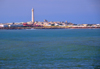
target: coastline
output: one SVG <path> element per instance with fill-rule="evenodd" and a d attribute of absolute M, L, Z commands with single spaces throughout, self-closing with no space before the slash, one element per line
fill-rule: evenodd
<path fill-rule="evenodd" d="M 49 27 L 4 27 L 0 28 L 1 29 L 9 29 L 7 30 L 12 29 L 100 29 L 100 27 L 58 27 L 53 26 Z"/>
<path fill-rule="evenodd" d="M 52 26 L 48 27 L 44 26 L 46 27 L 1 27 L 0 30 L 3 29 L 9 29 L 7 30 L 11 29 L 9 30 L 14 29 L 100 29 L 100 27 L 62 27 L 58 26 L 60 27 Z"/>

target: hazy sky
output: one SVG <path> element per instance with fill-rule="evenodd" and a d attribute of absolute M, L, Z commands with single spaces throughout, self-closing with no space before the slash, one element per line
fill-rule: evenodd
<path fill-rule="evenodd" d="M 34 8 L 34 11 L 35 21 L 44 21 L 44 19 L 47 19 L 49 21 L 64 21 L 68 20 L 66 21 L 79 24 L 86 23 L 91 24 L 96 23 L 94 24 L 100 23 L 100 0 L 0 0 L 0 23 L 13 22 L 24 22 L 31 21 L 31 9 Z"/>

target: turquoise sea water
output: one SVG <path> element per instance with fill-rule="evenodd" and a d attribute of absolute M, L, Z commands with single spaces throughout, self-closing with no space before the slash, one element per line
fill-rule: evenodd
<path fill-rule="evenodd" d="M 0 69 L 100 69 L 100 29 L 34 29 L 32 30 L 0 30 Z"/>

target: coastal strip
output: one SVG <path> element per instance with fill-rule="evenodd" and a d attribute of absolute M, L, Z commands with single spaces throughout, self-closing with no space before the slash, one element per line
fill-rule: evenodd
<path fill-rule="evenodd" d="M 4 29 L 8 30 L 15 29 L 20 29 L 18 30 L 23 29 L 100 29 L 100 27 L 72 27 L 64 26 L 66 27 L 55 26 L 51 26 L 49 27 L 45 26 L 43 27 L 0 27 L 0 30 Z"/>

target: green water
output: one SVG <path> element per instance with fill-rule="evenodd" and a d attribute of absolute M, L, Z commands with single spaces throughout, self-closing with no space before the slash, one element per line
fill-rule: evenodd
<path fill-rule="evenodd" d="M 0 69 L 99 69 L 100 67 L 100 29 L 41 29 L 37 29 L 35 30 L 0 30 Z"/>

